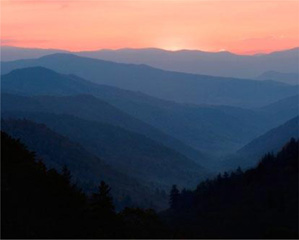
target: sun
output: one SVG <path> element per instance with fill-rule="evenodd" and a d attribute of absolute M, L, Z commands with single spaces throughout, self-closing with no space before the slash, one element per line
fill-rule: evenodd
<path fill-rule="evenodd" d="M 165 38 L 167 39 L 162 39 L 158 41 L 158 47 L 163 49 L 171 51 L 175 51 L 183 49 L 187 49 L 188 47 L 183 39 L 179 38 Z"/>
<path fill-rule="evenodd" d="M 175 51 L 180 50 L 185 48 L 182 44 L 170 43 L 169 43 L 162 48 L 168 50 L 172 51 Z"/>

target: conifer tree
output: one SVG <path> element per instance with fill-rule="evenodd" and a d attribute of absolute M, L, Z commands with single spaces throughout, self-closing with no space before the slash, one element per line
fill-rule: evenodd
<path fill-rule="evenodd" d="M 98 192 L 93 194 L 92 199 L 92 205 L 94 206 L 94 210 L 99 211 L 103 213 L 113 213 L 114 211 L 113 199 L 112 198 L 110 194 L 111 188 L 103 181 L 102 180 L 98 188 Z"/>
<path fill-rule="evenodd" d="M 171 190 L 170 193 L 170 198 L 169 202 L 171 210 L 172 209 L 177 209 L 178 207 L 179 198 L 180 194 L 178 189 L 176 185 L 173 185 Z"/>

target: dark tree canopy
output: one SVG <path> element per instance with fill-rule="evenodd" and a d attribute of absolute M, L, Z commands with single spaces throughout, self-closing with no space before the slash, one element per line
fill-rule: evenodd
<path fill-rule="evenodd" d="M 175 237 L 184 238 L 298 238 L 298 164 L 299 140 L 291 139 L 282 149 L 279 153 L 275 155 L 271 153 L 265 155 L 256 168 L 250 169 L 244 172 L 239 168 L 229 175 L 228 173 L 220 174 L 213 180 L 207 180 L 199 184 L 195 191 L 189 191 L 183 190 L 179 193 L 175 187 L 171 192 L 173 196 L 178 196 L 176 203 L 178 207 L 174 208 L 170 203 L 170 211 L 164 215 L 165 219 L 173 230 Z"/>
<path fill-rule="evenodd" d="M 176 209 L 178 208 L 178 204 L 180 195 L 179 191 L 176 185 L 173 185 L 171 190 L 170 193 L 170 198 L 169 202 L 171 210 L 172 209 Z"/>
<path fill-rule="evenodd" d="M 145 232 L 147 237 L 159 236 L 158 231 L 165 232 L 161 224 L 157 219 L 158 217 L 153 210 L 138 210 L 138 218 L 146 223 L 142 227 L 142 231 L 135 228 L 134 222 L 127 220 L 132 214 L 129 209 L 121 213 L 116 213 L 114 210 L 113 200 L 110 194 L 110 188 L 105 182 L 101 182 L 97 193 L 93 194 L 92 198 L 87 197 L 81 190 L 71 183 L 71 174 L 67 167 L 63 167 L 61 174 L 53 169 L 47 170 L 45 166 L 41 161 L 36 161 L 34 152 L 29 152 L 23 144 L 18 140 L 12 138 L 2 131 L 1 134 L 1 238 L 34 238 L 38 239 L 47 238 L 93 238 L 97 239 L 102 238 L 141 238 Z M 129 229 L 134 230 L 133 232 L 127 230 Z"/>
<path fill-rule="evenodd" d="M 239 167 L 235 172 L 220 174 L 214 179 L 201 182 L 194 191 L 183 188 L 180 192 L 175 184 L 172 188 L 170 194 L 170 209 L 157 215 L 153 209 L 126 208 L 121 212 L 116 212 L 110 192 L 112 188 L 102 180 L 97 191 L 91 197 L 87 196 L 71 182 L 71 173 L 65 165 L 60 173 L 53 169 L 47 169 L 41 159 L 37 160 L 34 153 L 27 150 L 21 142 L 1 132 L 1 234 L 1 238 L 89 238 L 93 239 L 104 238 L 298 238 L 298 160 L 299 140 L 292 139 L 278 154 L 266 154 L 261 160 L 257 167 L 243 172 Z"/>
<path fill-rule="evenodd" d="M 98 192 L 97 193 L 93 193 L 91 201 L 92 203 L 93 209 L 100 212 L 101 213 L 105 212 L 108 213 L 114 213 L 114 209 L 113 200 L 110 194 L 111 188 L 103 181 L 102 180 L 98 188 Z"/>

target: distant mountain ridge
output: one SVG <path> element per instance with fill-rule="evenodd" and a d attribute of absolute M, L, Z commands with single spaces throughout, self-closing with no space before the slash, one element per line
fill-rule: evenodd
<path fill-rule="evenodd" d="M 2 94 L 2 110 L 10 111 L 47 112 L 59 114 L 68 114 L 88 120 L 105 123 L 123 128 L 133 132 L 142 134 L 168 147 L 172 148 L 199 163 L 205 161 L 205 156 L 201 152 L 190 147 L 160 130 L 125 113 L 105 102 L 97 98 L 90 95 L 79 95 L 64 97 L 45 96 L 35 97 L 25 97 L 6 94 Z"/>
<path fill-rule="evenodd" d="M 1 81 L 2 91 L 2 110 L 29 111 L 39 111 L 57 113 L 68 113 L 87 120 L 100 121 L 119 126 L 128 130 L 140 133 L 171 148 L 175 149 L 186 156 L 202 165 L 209 163 L 202 151 L 211 152 L 235 151 L 253 138 L 297 115 L 298 115 L 298 101 L 292 98 L 285 100 L 277 107 L 274 103 L 271 111 L 262 108 L 251 110 L 234 107 L 184 104 L 177 103 L 154 98 L 144 94 L 92 83 L 73 75 L 65 75 L 40 67 L 16 70 L 6 75 L 2 75 Z M 18 96 L 12 94 L 31 96 L 30 98 Z M 53 95 L 46 97 L 37 97 L 37 95 Z"/>
<path fill-rule="evenodd" d="M 288 73 L 273 71 L 267 71 L 257 77 L 256 79 L 263 80 L 271 80 L 284 82 L 289 84 L 298 85 L 299 83 L 299 73 Z"/>
<path fill-rule="evenodd" d="M 31 48 L 27 48 L 8 46 L 1 46 L 1 61 L 12 61 L 21 59 L 25 59 L 38 58 L 47 55 L 57 53 L 65 53 L 70 52 L 65 50 L 59 49 L 51 49 Z"/>
<path fill-rule="evenodd" d="M 79 57 L 75 55 L 67 54 L 55 54 L 36 59 L 15 61 L 13 62 L 2 62 L 1 67 L 2 75 L 16 69 L 21 68 L 39 66 L 45 67 L 64 74 L 74 74 L 80 77 L 95 83 L 108 85 L 128 90 L 141 92 L 157 98 L 184 103 L 226 105 L 245 107 L 256 107 L 261 106 L 298 93 L 298 87 L 286 85 L 277 82 L 239 79 L 208 76 L 165 71 L 157 69 L 144 65 L 122 64 L 89 58 Z"/>
<path fill-rule="evenodd" d="M 196 50 L 185 50 L 169 51 L 161 49 L 154 49 L 150 48 L 146 49 L 127 49 L 109 50 L 87 51 L 76 52 L 76 54 L 80 56 L 89 57 L 123 63 L 147 64 L 148 65 L 166 70 L 209 75 L 242 78 L 253 78 L 258 74 L 275 69 L 284 72 L 299 71 L 295 64 L 298 64 L 298 55 L 299 47 L 295 48 L 277 51 L 266 54 L 244 55 L 235 54 L 227 51 L 211 52 Z M 249 65 L 250 69 L 245 68 Z M 282 60 L 287 61 L 283 63 Z"/>
<path fill-rule="evenodd" d="M 187 50 L 169 51 L 161 49 L 153 48 L 137 49 L 125 48 L 123 49 L 113 50 L 105 49 L 93 51 L 88 51 L 74 52 L 76 55 L 95 58 L 110 61 L 122 63 L 145 64 L 166 70 L 209 75 L 242 78 L 251 78 L 253 79 L 262 74 L 269 71 L 290 72 L 298 72 L 298 52 L 299 48 L 288 49 L 267 54 L 245 55 L 239 55 L 224 51 L 222 52 L 208 52 L 197 50 Z M 12 47 L 2 47 L 2 61 L 9 61 L 27 58 L 31 58 L 41 57 L 55 52 L 48 50 L 25 49 Z M 32 51 L 31 57 L 28 52 Z M 284 78 L 280 80 L 284 83 Z M 57 53 L 62 51 L 56 50 Z"/>

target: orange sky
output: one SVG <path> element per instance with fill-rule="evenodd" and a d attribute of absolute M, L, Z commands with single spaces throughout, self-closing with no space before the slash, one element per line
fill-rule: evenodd
<path fill-rule="evenodd" d="M 183 49 L 197 49 L 207 51 L 218 51 L 225 50 L 237 53 L 250 54 L 260 52 L 267 52 L 299 46 L 299 0 L 282 0 L 278 1 L 264 0 L 236 0 L 232 1 L 222 0 L 94 0 L 1 0 L 1 45 L 7 45 L 24 47 L 55 48 L 73 50 L 92 50 L 104 48 L 117 49 L 127 47 L 133 48 L 154 47 L 172 50 Z"/>

